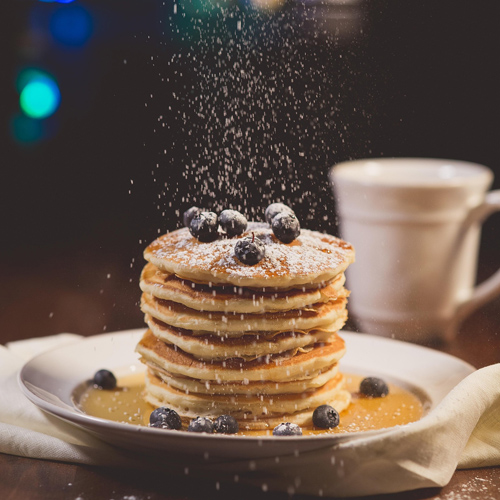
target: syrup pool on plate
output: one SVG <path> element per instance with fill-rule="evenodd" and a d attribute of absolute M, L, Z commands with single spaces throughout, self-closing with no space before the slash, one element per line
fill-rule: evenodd
<path fill-rule="evenodd" d="M 395 384 L 389 383 L 389 393 L 386 397 L 378 398 L 368 398 L 359 394 L 359 385 L 364 376 L 350 374 L 346 374 L 346 386 L 352 395 L 352 401 L 349 407 L 340 414 L 340 425 L 333 430 L 322 430 L 310 428 L 303 428 L 303 435 L 312 435 L 328 433 L 347 433 L 373 430 L 403 425 L 419 420 L 426 413 L 426 402 L 413 393 Z M 149 422 L 149 417 L 154 408 L 143 399 L 142 394 L 144 387 L 144 373 L 125 376 L 118 379 L 118 387 L 113 390 L 103 390 L 97 389 L 90 385 L 81 386 L 75 391 L 74 398 L 78 407 L 87 414 L 93 416 L 117 422 L 147 426 Z M 272 429 L 265 431 L 243 431 L 238 435 L 272 435 Z"/>

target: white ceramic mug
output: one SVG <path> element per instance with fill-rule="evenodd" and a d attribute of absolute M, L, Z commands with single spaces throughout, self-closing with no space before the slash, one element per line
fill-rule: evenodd
<path fill-rule="evenodd" d="M 342 237 L 355 246 L 356 262 L 347 270 L 348 288 L 352 291 L 348 306 L 363 331 L 422 343 L 433 340 L 453 338 L 459 324 L 469 313 L 500 293 L 500 271 L 476 287 L 475 282 L 481 223 L 487 216 L 500 209 L 500 190 L 488 192 L 493 180 L 493 173 L 485 166 L 459 161 L 411 158 L 385 158 L 360 160 L 336 164 L 329 173 L 336 199 Z"/>

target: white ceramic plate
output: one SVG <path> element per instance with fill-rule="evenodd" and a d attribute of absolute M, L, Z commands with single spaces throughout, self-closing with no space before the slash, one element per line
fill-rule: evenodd
<path fill-rule="evenodd" d="M 98 369 L 105 368 L 112 370 L 118 377 L 145 369 L 133 349 L 145 330 L 140 329 L 93 336 L 44 353 L 30 360 L 20 372 L 20 385 L 25 395 L 38 407 L 66 421 L 81 427 L 105 441 L 123 448 L 150 453 L 170 451 L 194 459 L 202 460 L 209 453 L 212 458 L 256 459 L 299 451 L 303 452 L 322 447 L 328 444 L 345 440 L 364 439 L 388 430 L 379 430 L 348 434 L 288 437 L 258 437 L 198 434 L 181 431 L 169 431 L 113 422 L 85 414 L 75 406 L 72 397 L 73 390 L 84 381 L 90 379 Z M 342 360 L 342 370 L 347 373 L 380 376 L 416 393 L 432 411 L 457 383 L 475 370 L 472 366 L 457 358 L 431 349 L 412 344 L 364 334 L 341 332 L 347 346 L 347 353 Z"/>

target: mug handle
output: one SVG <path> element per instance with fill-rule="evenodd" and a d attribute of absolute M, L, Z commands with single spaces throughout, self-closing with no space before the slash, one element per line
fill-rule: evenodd
<path fill-rule="evenodd" d="M 453 323 L 455 328 L 467 316 L 475 310 L 500 294 L 500 268 L 490 277 L 480 284 L 475 287 L 471 297 L 461 304 L 456 311 Z M 462 234 L 463 236 L 471 226 L 475 224 L 480 224 L 488 217 L 495 212 L 500 211 L 500 190 L 495 190 L 487 193 L 482 204 L 472 210 L 465 222 Z"/>

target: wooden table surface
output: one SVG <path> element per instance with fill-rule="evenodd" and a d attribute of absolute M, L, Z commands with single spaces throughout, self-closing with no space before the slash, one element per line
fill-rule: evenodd
<path fill-rule="evenodd" d="M 172 477 L 167 470 L 161 473 L 134 472 L 45 461 L 0 454 L 0 500 L 62 499 L 81 500 L 95 499 L 120 500 L 156 500 L 257 499 L 288 499 L 289 495 L 258 491 L 233 485 L 222 484 L 216 487 L 216 478 L 210 482 L 195 480 L 189 477 Z M 500 301 L 496 300 L 471 316 L 462 327 L 455 341 L 448 345 L 433 347 L 459 357 L 479 368 L 500 361 Z M 500 467 L 457 471 L 448 485 L 442 489 L 428 489 L 390 495 L 371 497 L 389 499 L 495 500 L 500 498 Z M 16 308 L 16 299 L 10 294 L 10 307 L 0 311 L 0 321 L 5 326 L 0 329 L 0 344 L 22 337 L 14 329 L 5 327 L 14 318 L 12 310 Z M 48 329 L 41 328 L 42 320 L 34 313 L 30 315 L 16 315 L 16 326 L 26 332 L 35 332 L 39 335 L 51 333 Z M 135 310 L 130 313 L 130 318 L 125 317 L 129 327 L 136 327 L 140 314 Z M 24 304 L 29 289 L 25 288 L 22 295 Z M 40 300 L 51 302 L 46 296 Z M 58 312 L 59 322 L 63 320 Z M 306 498 L 301 495 L 293 498 Z M 33 335 L 26 333 L 25 338 Z"/>

